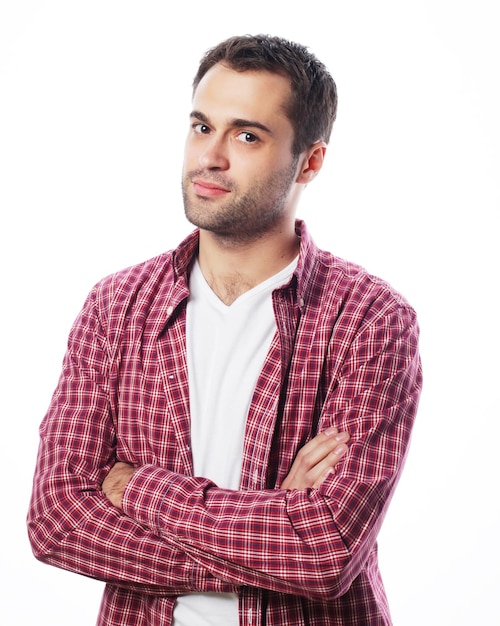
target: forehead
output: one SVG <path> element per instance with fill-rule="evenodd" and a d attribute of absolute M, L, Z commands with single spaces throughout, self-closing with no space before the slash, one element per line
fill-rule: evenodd
<path fill-rule="evenodd" d="M 291 87 L 289 79 L 281 75 L 264 70 L 252 71 L 237 71 L 219 63 L 208 70 L 199 83 L 193 95 L 193 108 L 211 116 L 219 116 L 227 118 L 235 118 L 254 119 L 262 122 L 274 120 L 278 122 L 289 122 L 286 111 L 291 97 Z"/>

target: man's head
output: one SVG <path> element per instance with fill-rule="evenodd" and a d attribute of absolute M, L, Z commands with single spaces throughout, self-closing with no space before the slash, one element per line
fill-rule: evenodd
<path fill-rule="evenodd" d="M 204 231 L 209 231 L 226 241 L 239 242 L 256 240 L 269 233 L 294 233 L 294 215 L 302 191 L 314 178 L 321 169 L 336 110 L 336 95 L 334 82 L 322 64 L 302 47 L 277 38 L 261 37 L 237 37 L 222 43 L 207 53 L 202 62 L 194 82 L 190 127 L 185 146 L 182 186 L 185 212 L 188 220 Z"/>
<path fill-rule="evenodd" d="M 208 51 L 203 58 L 193 82 L 194 92 L 205 74 L 215 65 L 220 63 L 233 70 L 241 72 L 263 70 L 283 76 L 290 80 L 291 90 L 291 98 L 285 110 L 294 130 L 293 155 L 298 155 L 317 141 L 328 143 L 337 109 L 337 94 L 335 82 L 326 68 L 316 57 L 303 46 L 278 37 L 258 35 L 256 36 L 238 36 L 227 39 Z"/>

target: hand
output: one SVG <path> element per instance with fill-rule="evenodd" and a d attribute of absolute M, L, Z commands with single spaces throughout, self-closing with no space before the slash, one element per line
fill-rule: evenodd
<path fill-rule="evenodd" d="M 345 432 L 338 433 L 337 428 L 333 427 L 320 433 L 306 444 L 298 453 L 288 474 L 281 485 L 281 489 L 302 489 L 319 487 L 348 449 L 346 443 L 349 439 L 349 434 Z"/>
<path fill-rule="evenodd" d="M 136 470 L 132 465 L 122 462 L 117 462 L 111 469 L 102 484 L 102 490 L 106 496 L 114 506 L 120 509 L 122 508 L 122 495 L 129 480 Z"/>

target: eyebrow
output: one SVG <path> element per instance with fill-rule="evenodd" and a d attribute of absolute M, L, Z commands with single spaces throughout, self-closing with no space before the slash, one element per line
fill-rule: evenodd
<path fill-rule="evenodd" d="M 273 133 L 270 128 L 259 122 L 258 121 L 248 120 L 240 118 L 235 118 L 229 121 L 230 126 L 237 128 L 253 128 L 258 129 L 268 134 L 272 135 Z M 206 115 L 199 111 L 191 111 L 190 118 L 195 118 L 209 125 L 210 125 L 210 120 Z"/>

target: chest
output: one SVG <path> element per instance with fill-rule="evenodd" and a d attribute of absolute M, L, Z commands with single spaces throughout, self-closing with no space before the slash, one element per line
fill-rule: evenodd
<path fill-rule="evenodd" d="M 271 284 L 268 289 L 250 290 L 229 306 L 220 301 L 204 282 L 196 283 L 192 276 L 191 285 L 191 296 L 187 308 L 186 337 L 189 391 L 191 444 L 194 475 L 209 477 L 221 488 L 239 489 L 245 426 L 254 391 L 276 329 L 276 325 L 272 307 Z"/>
<path fill-rule="evenodd" d="M 114 421 L 117 437 L 117 452 L 122 459 L 139 464 L 153 463 L 187 475 L 194 473 L 191 432 L 191 410 L 186 333 L 186 310 L 184 309 L 157 335 L 148 332 L 147 324 L 129 324 L 111 366 L 110 411 Z M 329 336 L 327 328 L 320 324 L 308 324 L 301 321 L 296 329 L 291 329 L 277 317 L 277 323 L 249 399 L 243 434 L 240 489 L 274 488 L 285 477 L 298 450 L 316 431 L 322 419 L 322 409 L 330 375 L 327 371 Z"/>

